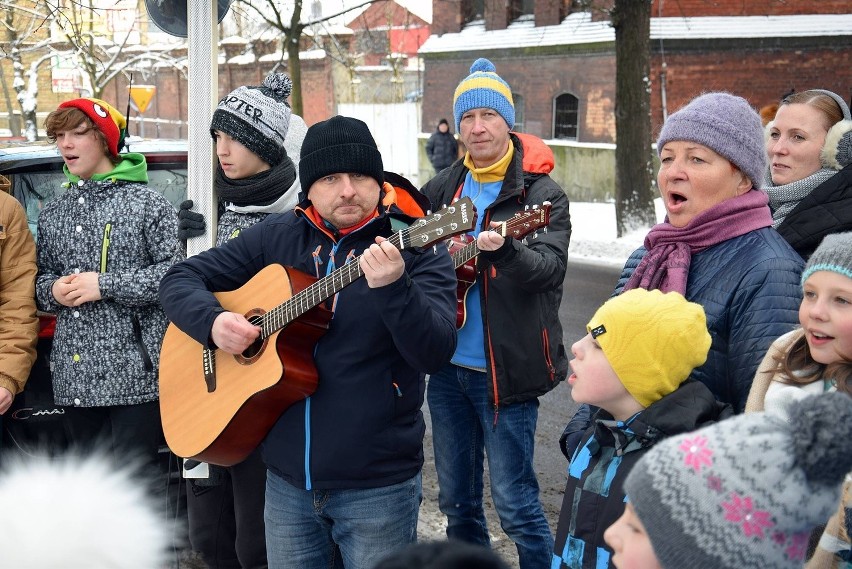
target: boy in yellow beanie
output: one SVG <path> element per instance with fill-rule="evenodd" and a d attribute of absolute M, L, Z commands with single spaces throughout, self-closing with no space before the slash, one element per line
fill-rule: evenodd
<path fill-rule="evenodd" d="M 571 374 L 568 379 L 574 401 L 599 407 L 591 427 L 586 430 L 570 462 L 567 482 L 556 535 L 551 569 L 569 569 L 611 567 L 611 549 L 603 541 L 604 530 L 623 514 L 625 499 L 623 482 L 631 468 L 648 449 L 665 437 L 693 430 L 733 414 L 731 406 L 716 401 L 709 389 L 700 382 L 687 379 L 692 370 L 705 362 L 711 342 L 703 307 L 688 301 L 679 293 L 636 288 L 610 299 L 599 308 L 587 325 L 588 334 L 572 346 Z"/>

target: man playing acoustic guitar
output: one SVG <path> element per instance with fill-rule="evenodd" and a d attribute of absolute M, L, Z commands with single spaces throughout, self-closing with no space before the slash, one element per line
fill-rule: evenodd
<path fill-rule="evenodd" d="M 283 357 L 283 383 L 295 372 L 316 368 L 316 389 L 281 412 L 263 441 L 262 454 L 267 467 L 265 518 L 269 567 L 326 568 L 337 554 L 346 567 L 365 568 L 415 539 L 421 490 L 422 443 L 425 427 L 421 410 L 425 389 L 424 374 L 436 371 L 447 363 L 456 346 L 454 270 L 445 245 L 402 252 L 394 243 L 429 206 L 424 197 L 403 178 L 383 172 L 382 158 L 366 124 L 356 119 L 338 116 L 311 126 L 302 145 L 299 172 L 304 194 L 295 211 L 274 215 L 241 232 L 240 237 L 179 263 L 164 277 L 159 294 L 169 319 L 202 346 L 217 349 L 215 368 L 205 393 L 227 388 L 222 363 L 233 354 L 249 354 L 267 332 L 240 313 L 225 310 L 212 292 L 247 288 L 255 275 L 274 264 L 283 265 L 294 283 L 296 273 L 320 279 L 294 295 L 293 299 L 351 268 L 346 274 L 362 272 L 365 279 L 356 280 L 303 316 L 329 310 L 332 317 L 321 319 L 327 328 L 312 348 Z M 245 365 L 237 381 L 253 382 L 251 365 Z M 283 331 L 274 345 L 265 350 L 284 351 Z M 286 288 L 284 278 L 263 289 Z M 258 297 L 268 291 L 262 290 L 245 294 Z"/>
<path fill-rule="evenodd" d="M 435 206 L 451 203 L 457 197 L 471 197 L 479 213 L 478 226 L 471 233 L 480 251 L 474 284 L 467 292 L 464 304 L 466 316 L 458 334 L 458 346 L 449 365 L 429 378 L 427 394 L 432 423 L 440 509 L 448 518 L 447 537 L 485 545 L 490 543 L 483 507 L 484 455 L 488 458 L 492 497 L 503 528 L 516 545 L 521 569 L 549 567 L 554 542 L 541 505 L 533 461 L 539 399 L 567 376 L 567 361 L 558 314 L 565 271 L 570 232 L 568 201 L 562 189 L 547 175 L 553 167 L 553 154 L 538 137 L 509 132 L 515 123 L 511 87 L 497 75 L 492 62 L 479 58 L 454 92 L 454 113 L 457 131 L 467 150 L 465 157 L 430 180 L 422 190 Z M 542 206 L 551 202 L 549 225 L 525 243 L 490 229 L 528 206 Z"/>

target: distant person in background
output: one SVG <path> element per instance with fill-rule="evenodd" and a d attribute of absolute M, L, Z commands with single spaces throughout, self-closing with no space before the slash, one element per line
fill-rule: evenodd
<path fill-rule="evenodd" d="M 449 124 L 447 119 L 442 118 L 439 122 L 436 130 L 430 137 L 426 146 L 426 151 L 430 161 L 436 173 L 437 173 L 453 164 L 458 157 L 458 144 L 455 137 L 449 130 Z"/>
<path fill-rule="evenodd" d="M 789 95 L 783 99 L 773 120 L 766 128 L 769 165 L 763 189 L 768 193 L 773 217 L 773 225 L 803 258 L 807 259 L 826 234 L 852 230 L 852 131 L 852 119 L 848 105 L 838 94 L 826 90 L 814 89 Z"/>
<path fill-rule="evenodd" d="M 2 426 L 2 415 L 8 411 L 16 395 L 22 391 L 35 360 L 38 329 L 34 291 L 36 274 L 36 249 L 33 236 L 28 226 L 26 215 L 20 203 L 2 188 L 0 192 L 0 426 Z"/>
<path fill-rule="evenodd" d="M 36 298 L 40 309 L 56 314 L 56 327 L 50 359 L 55 402 L 65 407 L 72 444 L 84 448 L 104 444 L 111 449 L 118 464 L 136 457 L 154 469 L 163 437 L 158 403 L 158 375 L 160 348 L 168 322 L 157 298 L 160 280 L 179 255 L 176 211 L 163 195 L 149 187 L 145 157 L 137 153 L 120 154 L 126 132 L 126 120 L 115 108 L 100 99 L 76 99 L 64 102 L 45 119 L 45 130 L 63 158 L 68 190 L 45 206 L 38 219 Z"/>
<path fill-rule="evenodd" d="M 774 103 L 767 105 L 760 108 L 759 112 L 761 119 L 761 121 L 764 127 L 770 122 L 774 119 L 776 113 L 779 107 L 779 103 Z"/>
<path fill-rule="evenodd" d="M 261 86 L 241 86 L 221 99 L 212 117 L 211 134 L 215 140 L 218 163 L 215 181 L 216 194 L 224 207 L 217 229 L 217 247 L 239 236 L 241 231 L 261 221 L 271 214 L 292 210 L 298 200 L 300 188 L 296 164 L 291 156 L 298 158 L 306 130 L 300 117 L 293 116 L 287 100 L 292 90 L 292 81 L 285 73 L 267 75 Z M 255 569 L 267 567 L 265 528 L 263 520 L 266 470 L 258 448 L 245 461 L 229 467 L 207 465 L 208 477 L 187 478 L 187 503 L 190 543 L 193 550 L 200 553 L 211 569 Z M 185 208 L 181 210 L 181 238 L 203 233 L 203 217 Z M 289 128 L 297 118 L 295 131 Z M 191 226 L 190 221 L 200 222 L 199 226 Z"/>

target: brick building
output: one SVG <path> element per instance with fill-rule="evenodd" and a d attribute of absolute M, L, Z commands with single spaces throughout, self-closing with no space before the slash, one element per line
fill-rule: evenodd
<path fill-rule="evenodd" d="M 566 0 L 433 0 L 432 35 L 418 52 L 424 61 L 422 123 L 427 131 L 442 117 L 452 115 L 452 94 L 459 80 L 468 74 L 470 64 L 478 57 L 488 57 L 514 90 L 519 129 L 546 138 L 609 143 L 615 142 L 615 36 L 604 9 L 594 8 L 583 11 L 576 6 L 591 3 Z M 772 0 L 685 0 L 673 1 L 653 0 L 651 24 L 651 91 L 652 131 L 656 135 L 665 117 L 702 91 L 727 90 L 745 97 L 757 108 L 774 102 L 790 89 L 827 88 L 849 99 L 852 94 L 852 20 L 848 1 Z"/>

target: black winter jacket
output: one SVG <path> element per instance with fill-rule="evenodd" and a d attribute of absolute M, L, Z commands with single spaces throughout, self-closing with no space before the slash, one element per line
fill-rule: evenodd
<path fill-rule="evenodd" d="M 604 409 L 597 412 L 593 426 L 586 430 L 568 468 L 568 477 L 556 533 L 554 557 L 551 567 L 570 569 L 595 569 L 612 566 L 609 561 L 612 552 L 603 539 L 604 531 L 624 513 L 624 480 L 637 462 L 652 446 L 665 438 L 694 430 L 731 416 L 734 410 L 728 405 L 717 402 L 710 391 L 700 382 L 687 380 L 678 389 L 654 403 L 642 412 L 627 426 L 614 420 Z"/>
<path fill-rule="evenodd" d="M 506 220 L 526 206 L 539 205 L 546 201 L 552 204 L 548 229 L 527 238 L 527 245 L 508 237 L 501 249 L 479 253 L 477 268 L 483 322 L 485 326 L 485 347 L 490 398 L 495 407 L 525 401 L 545 394 L 567 376 L 568 361 L 562 339 L 563 332 L 558 314 L 566 268 L 567 254 L 571 230 L 568 199 L 562 188 L 546 174 L 553 168 L 553 154 L 538 137 L 511 133 L 515 151 L 497 200 L 478 216 L 484 216 L 482 227 L 488 227 L 489 222 Z M 463 183 L 468 170 L 460 160 L 428 182 L 423 189 L 435 208 L 450 203 Z"/>
<path fill-rule="evenodd" d="M 427 143 L 426 150 L 429 160 L 437 173 L 453 164 L 458 157 L 458 143 L 454 136 L 451 132 L 442 133 L 437 131 L 430 136 Z"/>
<path fill-rule="evenodd" d="M 813 190 L 809 195 L 802 199 L 777 228 L 782 237 L 806 260 L 807 260 L 826 234 L 844 232 L 852 230 L 852 163 Z"/>
<path fill-rule="evenodd" d="M 381 288 L 369 288 L 364 277 L 353 282 L 335 296 L 329 330 L 318 340 L 312 355 L 318 374 L 318 389 L 306 400 L 296 402 L 284 411 L 263 442 L 262 453 L 268 468 L 296 487 L 307 489 L 380 488 L 409 479 L 420 471 L 423 461 L 422 441 L 426 425 L 421 411 L 425 390 L 424 373 L 435 372 L 448 362 L 456 346 L 455 315 L 456 279 L 445 245 L 433 250 L 404 250 L 405 274 L 397 281 Z M 236 290 L 268 264 L 277 263 L 322 278 L 332 260 L 337 268 L 354 261 L 379 235 L 390 236 L 393 224 L 411 221 L 395 206 L 355 231 L 337 239 L 327 228 L 317 226 L 305 212 L 311 203 L 305 200 L 296 211 L 270 215 L 220 247 L 210 249 L 174 266 L 164 278 L 160 293 L 165 312 L 175 324 L 199 342 L 208 346 L 212 325 L 222 308 L 210 291 Z"/>

